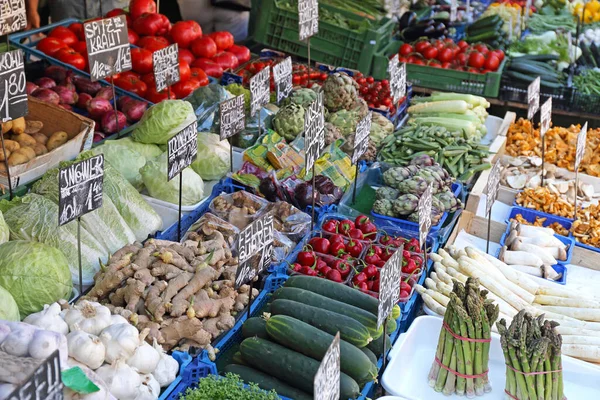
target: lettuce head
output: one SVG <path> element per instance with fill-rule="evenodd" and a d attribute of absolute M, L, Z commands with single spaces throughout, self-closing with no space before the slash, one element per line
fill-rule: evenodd
<path fill-rule="evenodd" d="M 0 304 L 2 304 L 2 307 L 0 307 L 0 320 L 11 321 L 20 321 L 20 315 L 18 306 L 13 297 L 7 290 L 0 286 Z"/>
<path fill-rule="evenodd" d="M 150 144 L 167 144 L 169 139 L 171 138 L 195 121 L 196 117 L 193 107 L 189 102 L 182 100 L 166 100 L 154 105 L 145 112 L 142 118 L 138 123 L 132 134 L 133 140 L 141 143 Z"/>
<path fill-rule="evenodd" d="M 5 221 L 1 210 L 0 212 L 0 244 L 4 243 L 9 241 L 9 238 L 10 234 L 8 226 Z"/>
<path fill-rule="evenodd" d="M 230 146 L 227 140 L 221 141 L 219 136 L 215 134 L 204 132 L 198 133 L 198 151 L 196 160 L 192 163 L 191 168 L 204 180 L 219 180 L 230 171 Z"/>

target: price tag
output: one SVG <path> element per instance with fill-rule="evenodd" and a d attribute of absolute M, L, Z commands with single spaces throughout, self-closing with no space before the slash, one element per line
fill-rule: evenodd
<path fill-rule="evenodd" d="M 578 171 L 581 162 L 585 154 L 587 137 L 588 122 L 586 122 L 580 132 L 577 138 L 576 156 L 575 163 L 575 171 Z"/>
<path fill-rule="evenodd" d="M 156 91 L 160 92 L 172 85 L 180 81 L 179 56 L 177 43 L 176 43 L 165 48 L 158 50 L 153 53 L 153 70 L 155 79 Z"/>
<path fill-rule="evenodd" d="M 499 190 L 500 176 L 501 168 L 500 163 L 501 162 L 497 161 L 490 172 L 490 176 L 487 183 L 486 188 L 487 195 L 486 200 L 486 215 L 490 215 L 492 208 L 497 196 Z"/>
<path fill-rule="evenodd" d="M 197 156 L 197 121 L 195 121 L 168 140 L 168 182 L 176 176 L 184 169 L 193 163 Z"/>
<path fill-rule="evenodd" d="M 546 101 L 541 107 L 541 114 L 540 118 L 541 120 L 540 133 L 541 137 L 544 137 L 546 133 L 550 128 L 551 121 L 552 107 L 552 99 L 550 96 Z"/>
<path fill-rule="evenodd" d="M 88 64 L 90 67 L 91 80 L 96 81 L 132 69 L 131 53 L 126 19 L 125 15 L 121 15 L 110 18 L 84 23 L 84 32 L 88 55 Z"/>
<path fill-rule="evenodd" d="M 456 0 L 451 0 L 450 9 L 450 22 L 454 22 L 457 20 L 458 8 L 458 1 Z"/>
<path fill-rule="evenodd" d="M 13 390 L 9 389 L 9 395 L 5 398 L 10 400 L 29 399 L 33 400 L 42 399 L 56 400 L 65 398 L 63 395 L 64 385 L 61 378 L 61 365 L 60 361 L 59 350 L 55 350 L 49 357 L 44 360 L 35 360 L 40 362 L 36 368 L 30 372 L 24 381 Z M 66 366 L 62 365 L 63 369 Z"/>
<path fill-rule="evenodd" d="M 267 213 L 248 226 L 238 234 L 237 239 L 238 261 L 238 267 L 236 274 L 235 289 L 251 280 L 260 273 L 268 268 L 272 261 L 274 235 L 273 230 L 273 217 L 272 213 Z M 255 265 L 250 261 L 256 254 L 260 254 L 260 261 Z"/>
<path fill-rule="evenodd" d="M 399 59 L 397 53 L 390 61 L 388 65 L 388 70 L 390 78 L 390 89 L 392 96 L 394 104 L 396 104 L 405 96 L 406 92 L 406 63 L 399 64 Z"/>
<path fill-rule="evenodd" d="M 539 109 L 540 84 L 540 77 L 537 77 L 528 87 L 527 93 L 528 99 L 528 119 L 531 121 Z"/>
<path fill-rule="evenodd" d="M 377 329 L 379 329 L 392 310 L 394 306 L 398 301 L 400 293 L 401 270 L 404 246 L 403 244 L 388 260 L 380 271 L 380 285 L 378 311 L 377 324 Z"/>
<path fill-rule="evenodd" d="M 240 95 L 224 101 L 219 105 L 220 121 L 220 139 L 223 140 L 227 139 L 241 132 L 245 129 L 245 104 L 244 95 Z"/>
<path fill-rule="evenodd" d="M 104 157 L 102 153 L 98 155 L 66 167 L 59 170 L 59 226 L 63 225 L 101 207 L 103 203 L 103 187 L 104 165 Z"/>
<path fill-rule="evenodd" d="M 338 331 L 331 344 L 326 352 L 314 378 L 314 389 L 313 398 L 316 400 L 338 400 L 340 396 L 340 335 Z"/>
<path fill-rule="evenodd" d="M 270 97 L 270 67 L 266 67 L 259 72 L 253 77 L 250 80 L 251 102 L 251 117 L 254 117 L 261 109 L 265 104 L 269 103 Z"/>
<path fill-rule="evenodd" d="M 25 0 L 0 0 L 0 36 L 6 35 L 15 32 L 26 29 L 27 23 Z"/>
<path fill-rule="evenodd" d="M 26 115 L 28 111 L 28 102 L 26 90 L 26 78 L 24 68 L 24 62 L 23 53 L 19 50 L 7 52 L 0 54 L 0 119 L 4 122 L 21 117 Z"/>
<path fill-rule="evenodd" d="M 513 17 L 512 12 L 509 16 L 509 22 L 508 26 L 509 26 L 508 38 L 509 42 L 512 42 L 513 36 L 514 27 L 513 22 Z"/>
<path fill-rule="evenodd" d="M 524 10 L 524 17 L 525 21 L 527 21 L 529 17 L 530 12 L 532 4 L 532 0 L 526 0 L 526 4 Z"/>
<path fill-rule="evenodd" d="M 325 146 L 324 133 L 324 123 L 323 93 L 319 92 L 316 99 L 305 112 L 304 124 L 305 144 L 305 168 L 307 172 L 312 168 L 315 162 L 320 156 L 321 152 Z"/>
<path fill-rule="evenodd" d="M 360 158 L 368 149 L 369 139 L 372 121 L 372 111 L 369 111 L 367 115 L 363 119 L 358 122 L 355 134 L 354 143 L 354 148 L 352 157 L 352 161 L 353 165 L 357 164 Z"/>
<path fill-rule="evenodd" d="M 471 5 L 470 0 L 466 0 L 466 14 L 470 20 L 472 19 L 471 10 Z"/>
<path fill-rule="evenodd" d="M 318 33 L 319 27 L 319 19 L 318 0 L 298 0 L 299 40 L 303 41 Z"/>
<path fill-rule="evenodd" d="M 291 57 L 288 57 L 279 63 L 273 66 L 273 74 L 276 90 L 276 99 L 277 103 L 286 98 L 290 95 L 293 89 L 292 76 L 292 62 Z"/>
<path fill-rule="evenodd" d="M 420 198 L 418 204 L 419 233 L 420 248 L 424 249 L 426 245 L 426 239 L 428 234 L 431 227 L 431 221 L 432 203 L 433 193 L 432 186 L 430 183 L 427 188 Z"/>

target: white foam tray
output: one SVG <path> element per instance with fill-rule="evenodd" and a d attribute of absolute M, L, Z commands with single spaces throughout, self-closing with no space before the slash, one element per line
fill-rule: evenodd
<path fill-rule="evenodd" d="M 382 378 L 382 383 L 387 395 L 400 396 L 408 400 L 422 400 L 449 399 L 441 393 L 436 392 L 428 384 L 428 374 L 434 358 L 440 330 L 442 325 L 442 318 L 426 316 L 416 318 L 406 333 L 401 336 L 392 349 L 391 360 Z M 600 368 L 584 362 L 563 355 L 563 368 L 564 392 L 566 397 L 571 400 L 600 399 Z M 499 335 L 492 334 L 489 366 L 492 391 L 477 399 L 505 399 L 504 389 L 505 385 L 505 363 L 499 340 Z"/>

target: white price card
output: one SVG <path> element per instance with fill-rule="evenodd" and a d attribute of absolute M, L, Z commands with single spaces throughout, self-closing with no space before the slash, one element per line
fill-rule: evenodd
<path fill-rule="evenodd" d="M 101 207 L 103 203 L 104 154 L 98 154 L 100 155 L 89 158 L 66 167 L 59 170 L 59 219 L 58 224 L 61 226 L 73 220 Z"/>
<path fill-rule="evenodd" d="M 179 55 L 177 43 L 153 52 L 153 69 L 155 80 L 156 91 L 160 92 L 168 87 L 180 81 Z"/>
<path fill-rule="evenodd" d="M 539 109 L 540 85 L 540 77 L 538 76 L 528 87 L 527 93 L 528 105 L 528 119 L 531 121 Z"/>
<path fill-rule="evenodd" d="M 305 112 L 304 123 L 304 131 L 305 137 L 304 141 L 305 151 L 305 170 L 308 172 L 313 166 L 315 162 L 320 156 L 322 151 L 325 146 L 324 133 L 324 118 L 323 93 L 319 92 L 316 99 Z"/>
<path fill-rule="evenodd" d="M 236 272 L 235 289 L 248 282 L 271 265 L 273 254 L 273 243 L 274 239 L 273 224 L 273 214 L 269 212 L 256 220 L 239 233 L 237 237 L 238 267 Z M 253 261 L 255 255 L 260 255 L 260 259 L 256 262 Z"/>
<path fill-rule="evenodd" d="M 551 123 L 552 107 L 552 99 L 550 96 L 546 101 L 541 107 L 540 125 L 540 134 L 543 138 L 547 132 L 550 128 Z"/>
<path fill-rule="evenodd" d="M 299 40 L 303 41 L 317 34 L 319 30 L 319 17 L 318 0 L 299 0 L 298 3 L 299 33 Z"/>
<path fill-rule="evenodd" d="M 390 78 L 390 89 L 393 101 L 395 105 L 406 95 L 406 64 L 404 63 L 400 64 L 398 54 L 390 59 L 388 66 L 388 71 Z"/>
<path fill-rule="evenodd" d="M 418 204 L 419 233 L 419 240 L 421 249 L 424 249 L 426 245 L 426 239 L 429 233 L 432 223 L 431 215 L 432 211 L 433 193 L 432 184 L 429 184 L 427 188 L 420 198 Z"/>
<path fill-rule="evenodd" d="M 193 163 L 197 157 L 198 148 L 197 137 L 198 133 L 197 130 L 198 122 L 194 121 L 173 137 L 168 142 L 168 181 L 172 180 L 178 174 Z"/>
<path fill-rule="evenodd" d="M 270 67 L 266 67 L 263 69 L 250 79 L 251 114 L 252 118 L 261 110 L 264 105 L 269 103 L 270 97 Z"/>
<path fill-rule="evenodd" d="M 27 27 L 27 22 L 25 0 L 0 0 L 0 36 L 2 36 L 22 30 Z"/>
<path fill-rule="evenodd" d="M 0 121 L 5 122 L 25 116 L 28 112 L 28 101 L 26 89 L 26 77 L 24 69 L 24 56 L 20 49 L 6 52 L 0 54 Z"/>
<path fill-rule="evenodd" d="M 404 245 L 401 245 L 384 265 L 380 272 L 380 285 L 378 311 L 377 324 L 377 329 L 380 328 L 392 311 L 393 307 L 397 304 L 400 294 L 401 269 L 402 267 Z"/>
<path fill-rule="evenodd" d="M 579 171 L 578 170 L 585 154 L 587 138 L 588 122 L 586 122 L 580 132 L 577 138 L 576 156 L 575 163 L 575 171 Z"/>
<path fill-rule="evenodd" d="M 293 72 L 291 56 L 284 59 L 284 60 L 273 66 L 273 76 L 275 84 L 276 92 L 276 99 L 277 103 L 286 98 L 290 95 L 293 89 L 292 76 L 292 70 Z"/>
<path fill-rule="evenodd" d="M 500 178 L 501 166 L 498 160 L 491 169 L 489 178 L 486 187 L 486 215 L 490 215 L 492 208 L 497 196 L 499 190 Z"/>
<path fill-rule="evenodd" d="M 242 132 L 245 128 L 245 103 L 244 96 L 243 94 L 224 101 L 219 104 L 219 120 L 220 124 L 219 131 L 221 141 L 226 139 Z"/>
<path fill-rule="evenodd" d="M 313 398 L 316 400 L 338 400 L 340 396 L 340 333 L 338 332 L 335 336 L 332 342 L 324 356 L 318 369 L 314 379 L 314 389 Z"/>
<path fill-rule="evenodd" d="M 355 134 L 354 143 L 354 148 L 352 158 L 352 164 L 356 166 L 360 158 L 368 149 L 370 132 L 372 123 L 372 111 L 369 111 L 367 115 L 363 119 L 358 122 Z"/>

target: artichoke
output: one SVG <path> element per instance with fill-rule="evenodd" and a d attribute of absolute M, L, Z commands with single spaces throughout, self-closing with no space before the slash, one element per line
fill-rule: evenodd
<path fill-rule="evenodd" d="M 406 219 L 409 221 L 417 223 L 419 222 L 419 216 L 418 211 L 415 211 L 407 216 Z"/>
<path fill-rule="evenodd" d="M 314 102 L 317 98 L 317 94 L 314 90 L 306 88 L 301 88 L 293 91 L 291 95 L 283 101 L 283 105 L 288 105 L 293 103 L 301 106 L 307 109 L 313 101 Z"/>
<path fill-rule="evenodd" d="M 373 212 L 374 212 L 381 215 L 393 217 L 395 216 L 393 209 L 393 205 L 391 200 L 385 199 L 381 199 L 383 200 L 376 200 L 373 205 Z"/>
<path fill-rule="evenodd" d="M 366 117 L 369 111 L 368 105 L 364 99 L 360 98 L 358 98 L 354 104 L 352 108 L 352 111 L 357 115 L 359 120 L 361 120 Z"/>
<path fill-rule="evenodd" d="M 402 194 L 414 194 L 420 197 L 424 193 L 428 186 L 428 182 L 420 176 L 416 175 L 409 179 L 404 180 L 394 187 Z"/>
<path fill-rule="evenodd" d="M 370 131 L 370 135 L 369 135 L 371 140 L 377 148 L 381 147 L 383 141 L 388 134 L 387 132 L 382 129 L 380 125 L 373 123 L 372 122 Z"/>
<path fill-rule="evenodd" d="M 396 189 L 390 187 L 383 186 L 379 188 L 378 188 L 375 195 L 377 200 L 382 200 L 384 199 L 393 200 L 397 199 L 399 195 L 399 191 Z"/>
<path fill-rule="evenodd" d="M 435 161 L 432 157 L 427 154 L 420 154 L 412 159 L 410 163 L 410 165 L 415 165 L 421 167 L 429 167 L 433 166 L 436 162 Z"/>
<path fill-rule="evenodd" d="M 419 201 L 419 197 L 413 194 L 404 194 L 393 201 L 393 211 L 395 215 L 403 216 L 411 214 L 417 210 Z"/>
<path fill-rule="evenodd" d="M 352 109 L 357 99 L 359 98 L 358 93 L 359 86 L 354 79 L 345 73 L 338 72 L 330 75 L 324 82 L 322 87 L 324 94 L 324 106 L 332 112 L 335 112 L 343 109 L 348 110 Z"/>
<path fill-rule="evenodd" d="M 340 110 L 327 116 L 327 121 L 329 122 L 338 128 L 344 137 L 347 137 L 355 133 L 357 125 L 359 121 L 359 117 L 355 112 L 351 111 L 344 110 Z"/>
<path fill-rule="evenodd" d="M 443 210 L 449 212 L 454 212 L 461 208 L 462 208 L 462 204 L 459 199 L 456 198 L 453 193 L 447 191 L 439 193 L 434 196 L 434 201 L 437 200 L 441 205 L 440 210 L 443 206 Z"/>
<path fill-rule="evenodd" d="M 383 182 L 388 186 L 395 188 L 403 181 L 412 177 L 419 172 L 418 167 L 412 166 L 405 167 L 399 167 L 391 168 L 383 173 Z"/>
<path fill-rule="evenodd" d="M 288 141 L 294 140 L 298 134 L 302 133 L 304 129 L 304 117 L 305 111 L 303 107 L 294 103 L 293 103 L 281 108 L 273 119 L 273 125 L 278 134 L 284 137 Z"/>
<path fill-rule="evenodd" d="M 336 140 L 343 139 L 343 136 L 338 128 L 332 124 L 328 122 L 326 122 L 324 126 L 325 132 L 324 131 L 325 138 L 325 142 L 326 146 L 328 146 L 335 142 Z"/>
<path fill-rule="evenodd" d="M 373 112 L 372 117 L 372 124 L 374 125 L 378 125 L 387 134 L 392 134 L 394 131 L 394 124 L 387 118 L 383 115 L 377 112 Z"/>

